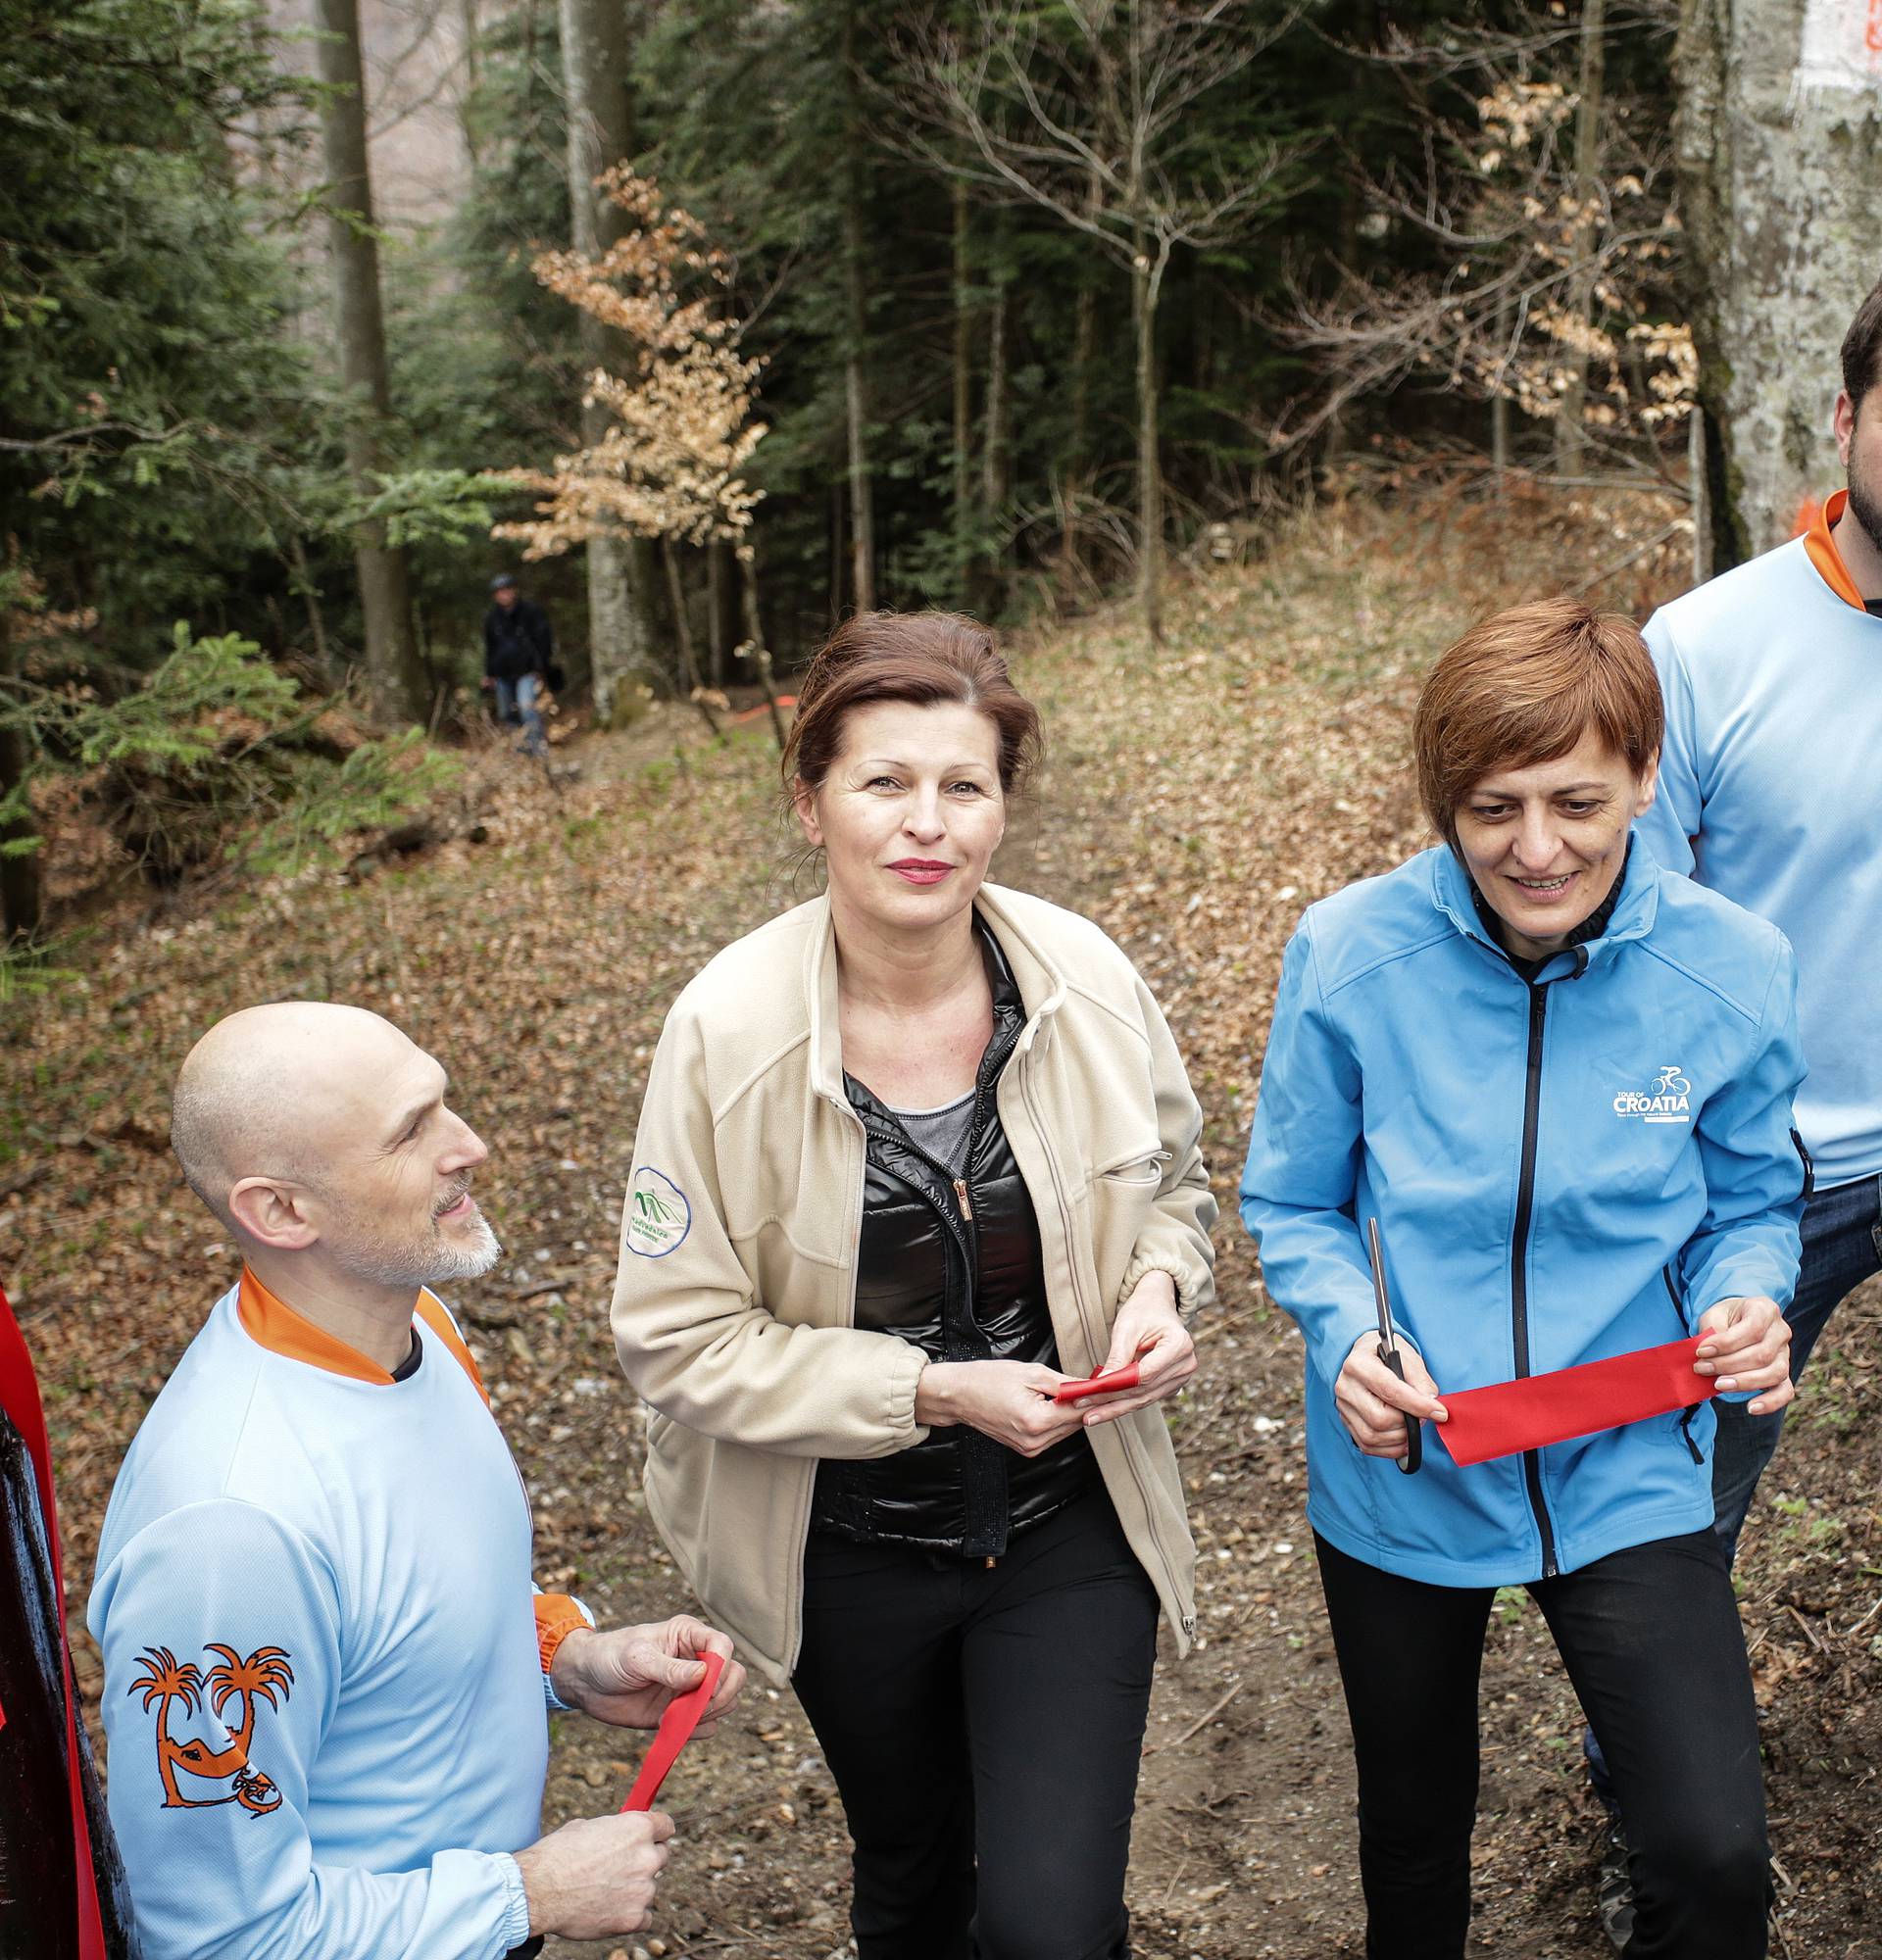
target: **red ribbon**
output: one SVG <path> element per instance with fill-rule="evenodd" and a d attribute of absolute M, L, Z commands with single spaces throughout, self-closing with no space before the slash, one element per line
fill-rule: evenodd
<path fill-rule="evenodd" d="M 53 1570 L 54 1594 L 58 1604 L 62 1655 L 66 1673 L 67 1778 L 71 1803 L 77 1885 L 76 1907 L 81 1960 L 105 1960 L 105 1944 L 97 1897 L 76 1731 L 77 1692 L 66 1641 L 65 1596 L 49 1446 L 36 1380 L 28 1352 L 4 1293 L 0 1289 L 0 1402 L 24 1440 L 33 1463 Z"/>
<path fill-rule="evenodd" d="M 1140 1365 L 1134 1361 L 1108 1374 L 1100 1373 L 1091 1377 L 1064 1382 L 1054 1393 L 1054 1401 L 1063 1405 L 1093 1396 L 1137 1388 L 1140 1380 Z"/>
<path fill-rule="evenodd" d="M 705 1664 L 706 1673 L 696 1688 L 674 1698 L 665 1710 L 651 1747 L 622 1809 L 623 1813 L 649 1810 L 673 1763 L 700 1722 L 718 1685 L 725 1661 L 717 1652 L 701 1652 L 694 1656 Z"/>
<path fill-rule="evenodd" d="M 1449 1421 L 1433 1426 L 1455 1463 L 1466 1466 L 1632 1423 L 1705 1401 L 1716 1393 L 1716 1380 L 1692 1372 L 1697 1349 L 1707 1336 L 1703 1334 L 1659 1347 L 1484 1388 L 1441 1395 Z"/>

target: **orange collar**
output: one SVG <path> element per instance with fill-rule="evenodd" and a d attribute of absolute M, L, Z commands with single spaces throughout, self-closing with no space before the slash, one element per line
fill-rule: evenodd
<path fill-rule="evenodd" d="M 1832 534 L 1832 526 L 1838 521 L 1847 506 L 1849 492 L 1844 489 L 1836 492 L 1819 508 L 1805 534 L 1806 549 L 1814 566 L 1837 596 L 1860 611 L 1866 612 L 1865 601 L 1848 571 Z"/>
<path fill-rule="evenodd" d="M 376 1362 L 303 1316 L 272 1293 L 245 1264 L 240 1283 L 238 1312 L 242 1326 L 253 1340 L 272 1351 L 345 1378 L 379 1386 L 393 1386 L 393 1376 Z M 488 1406 L 488 1397 L 475 1363 L 440 1302 L 426 1290 L 418 1292 L 414 1313 L 457 1359 Z"/>

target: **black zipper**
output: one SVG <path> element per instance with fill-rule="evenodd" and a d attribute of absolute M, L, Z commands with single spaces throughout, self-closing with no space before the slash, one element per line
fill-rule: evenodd
<path fill-rule="evenodd" d="M 973 1217 L 966 1180 L 919 1146 L 900 1126 L 867 1112 L 862 1118 L 866 1131 L 898 1152 L 917 1160 L 931 1171 L 939 1185 L 956 1195 L 958 1210 L 951 1214 L 926 1188 L 917 1183 L 911 1185 L 940 1217 L 967 1262 L 967 1285 L 971 1317 L 974 1270 Z"/>
<path fill-rule="evenodd" d="M 1669 1266 L 1662 1265 L 1662 1279 L 1680 1324 L 1683 1333 L 1690 1335 L 1692 1331 L 1684 1303 L 1680 1297 Z"/>
<path fill-rule="evenodd" d="M 1179 1562 L 1159 1528 L 1157 1507 L 1150 1480 L 1139 1460 L 1139 1445 L 1131 1423 L 1113 1425 L 1142 1506 L 1146 1530 L 1163 1563 L 1171 1601 L 1180 1604 Z M 1056 1155 L 1044 1141 L 1048 1131 L 1029 1078 L 1022 1076 L 1018 1089 L 1042 1148 L 1060 1212 L 1061 1226 L 1068 1250 L 1074 1245 L 1074 1216 Z M 1085 1289 L 1078 1259 L 1074 1250 L 1067 1261 L 1078 1318 L 1095 1352 L 1104 1354 L 1106 1344 L 1102 1311 L 1092 1305 Z M 1180 1615 L 1183 1635 L 1194 1638 L 1196 1627 L 1193 1603 L 1189 1613 Z"/>
<path fill-rule="evenodd" d="M 957 1319 L 943 1311 L 943 1352 L 947 1359 L 980 1359 L 965 1336 L 969 1329 L 977 1336 L 977 1231 L 968 1175 L 983 1127 L 987 1091 L 1015 1051 L 1023 1028 L 1023 1016 L 1013 1014 L 1003 1029 L 998 1024 L 977 1071 L 966 1160 L 961 1176 L 922 1148 L 890 1118 L 857 1110 L 867 1134 L 928 1168 L 938 1188 L 954 1198 L 957 1209 L 951 1212 L 935 1192 L 916 1180 L 905 1180 L 933 1209 L 956 1246 L 962 1261 L 963 1314 Z M 1010 1519 L 1002 1446 L 969 1428 L 961 1438 L 965 1513 L 963 1551 L 994 1566 L 1007 1548 Z"/>
<path fill-rule="evenodd" d="M 1802 1200 L 1807 1205 L 1814 1195 L 1814 1163 L 1798 1128 L 1791 1127 L 1790 1136 L 1801 1162 L 1803 1177 Z"/>
<path fill-rule="evenodd" d="M 1527 1056 L 1519 1179 L 1511 1256 L 1511 1298 L 1515 1375 L 1521 1379 L 1531 1374 L 1527 1317 L 1526 1255 L 1533 1206 L 1547 989 L 1528 982 L 1529 1004 Z M 1541 1486 L 1539 1450 L 1528 1450 L 1523 1455 L 1525 1489 L 1541 1536 L 1544 1579 L 1557 1576 L 1555 1540 Z"/>
<path fill-rule="evenodd" d="M 1696 1465 L 1704 1464 L 1704 1455 L 1691 1434 L 1691 1428 L 1702 1404 L 1695 1403 L 1687 1407 L 1675 1425 L 1680 1438 Z M 1690 1335 L 1692 1331 L 1685 1305 L 1680 1296 L 1669 1265 L 1661 1268 L 1663 1282 L 1683 1333 Z"/>
<path fill-rule="evenodd" d="M 956 1199 L 958 1217 L 949 1215 L 943 1205 L 933 1206 L 955 1235 L 967 1261 L 969 1319 L 973 1318 L 974 1283 L 977 1266 L 977 1233 L 968 1175 L 985 1118 L 986 1092 L 1010 1058 L 1023 1029 L 1023 1020 L 1017 1018 L 990 1041 L 977 1073 L 966 1158 L 961 1175 L 925 1151 L 896 1123 L 866 1114 L 865 1129 L 924 1164 Z"/>

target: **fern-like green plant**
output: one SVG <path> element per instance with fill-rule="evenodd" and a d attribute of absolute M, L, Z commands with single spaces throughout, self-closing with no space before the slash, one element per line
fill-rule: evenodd
<path fill-rule="evenodd" d="M 138 684 L 114 700 L 87 686 L 16 681 L 0 700 L 0 723 L 24 730 L 39 758 L 36 770 L 102 771 L 101 798 L 109 819 L 128 850 L 163 881 L 220 861 L 271 873 L 291 871 L 328 852 L 350 832 L 383 826 L 435 797 L 457 772 L 456 760 L 431 750 L 417 731 L 358 745 L 339 758 L 306 740 L 330 704 L 305 700 L 296 681 L 265 659 L 256 643 L 234 633 L 197 639 L 185 622 L 176 622 L 167 658 Z M 0 820 L 31 814 L 24 783 L 0 803 Z M 0 848 L 16 853 L 36 848 L 37 838 L 20 838 Z"/>

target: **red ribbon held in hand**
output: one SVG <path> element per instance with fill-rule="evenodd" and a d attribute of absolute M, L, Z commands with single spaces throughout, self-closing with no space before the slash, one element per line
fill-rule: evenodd
<path fill-rule="evenodd" d="M 622 1812 L 643 1812 L 651 1809 L 660 1788 L 680 1752 L 697 1728 L 716 1690 L 724 1666 L 723 1655 L 708 1651 L 695 1654 L 707 1670 L 700 1684 L 674 1698 L 664 1712 L 652 1745 L 623 1807 Z"/>
<path fill-rule="evenodd" d="M 1093 1396 L 1134 1389 L 1140 1384 L 1140 1365 L 1134 1361 L 1108 1374 L 1099 1373 L 1087 1378 L 1064 1382 L 1054 1393 L 1055 1403 L 1065 1405 Z"/>
<path fill-rule="evenodd" d="M 1703 1402 L 1716 1394 L 1716 1380 L 1692 1372 L 1697 1349 L 1709 1335 L 1701 1334 L 1671 1344 L 1494 1386 L 1441 1395 L 1449 1421 L 1433 1426 L 1455 1463 L 1461 1467 L 1614 1428 Z"/>

